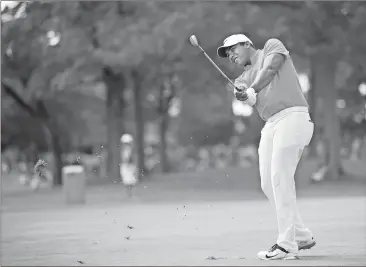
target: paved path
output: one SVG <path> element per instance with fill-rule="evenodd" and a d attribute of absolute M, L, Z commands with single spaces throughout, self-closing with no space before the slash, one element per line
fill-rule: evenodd
<path fill-rule="evenodd" d="M 274 214 L 267 202 L 262 199 L 227 201 L 200 201 L 148 202 L 132 201 L 122 204 L 77 206 L 52 209 L 19 210 L 3 211 L 1 235 L 2 264 L 15 266 L 76 265 L 163 265 L 271 265 L 288 266 L 300 265 L 305 266 L 366 265 L 366 197 L 358 196 L 343 196 L 338 198 L 331 197 L 315 198 L 299 198 L 299 208 L 308 227 L 312 229 L 319 244 L 309 251 L 301 252 L 299 260 L 268 262 L 257 260 L 255 256 L 258 250 L 269 248 L 276 240 L 276 227 Z M 208 260 L 209 255 L 221 259 L 215 260 Z M 128 225 L 135 227 L 129 230 Z"/>

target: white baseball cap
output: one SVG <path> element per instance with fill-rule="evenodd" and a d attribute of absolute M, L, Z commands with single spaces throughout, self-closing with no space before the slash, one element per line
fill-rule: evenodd
<path fill-rule="evenodd" d="M 223 45 L 218 48 L 217 51 L 218 56 L 222 58 L 226 58 L 227 57 L 226 50 L 227 48 L 235 45 L 239 43 L 249 42 L 249 43 L 253 45 L 252 41 L 245 35 L 243 34 L 234 34 L 228 37 L 223 41 Z"/>

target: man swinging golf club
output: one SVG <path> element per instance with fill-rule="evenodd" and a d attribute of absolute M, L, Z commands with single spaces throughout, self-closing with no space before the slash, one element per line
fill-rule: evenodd
<path fill-rule="evenodd" d="M 277 214 L 278 232 L 277 242 L 267 251 L 259 251 L 258 257 L 265 260 L 284 259 L 295 259 L 299 250 L 308 249 L 316 244 L 311 231 L 305 227 L 297 209 L 294 174 L 305 146 L 309 144 L 313 134 L 314 125 L 309 115 L 307 102 L 302 92 L 294 65 L 288 51 L 279 39 L 269 39 L 265 44 L 263 49 L 256 49 L 250 39 L 243 34 L 235 34 L 226 38 L 217 51 L 218 55 L 222 58 L 228 58 L 231 62 L 244 69 L 243 73 L 236 79 L 234 91 L 237 99 L 246 103 L 251 106 L 255 106 L 260 116 L 266 123 L 261 132 L 261 138 L 258 151 L 259 155 L 259 165 L 261 181 L 261 187 Z"/>

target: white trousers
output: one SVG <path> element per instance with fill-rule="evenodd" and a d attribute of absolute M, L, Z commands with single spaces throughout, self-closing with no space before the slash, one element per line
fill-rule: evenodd
<path fill-rule="evenodd" d="M 312 238 L 312 233 L 304 225 L 297 209 L 295 183 L 294 176 L 298 164 L 305 146 L 309 144 L 313 134 L 314 129 L 314 125 L 310 118 L 307 107 L 294 107 L 283 110 L 269 118 L 261 132 L 261 139 L 258 150 L 259 154 L 259 163 L 261 182 L 261 187 L 263 191 L 276 211 L 279 235 L 276 243 L 290 252 L 295 253 L 298 251 L 298 246 L 296 241 L 304 241 Z"/>

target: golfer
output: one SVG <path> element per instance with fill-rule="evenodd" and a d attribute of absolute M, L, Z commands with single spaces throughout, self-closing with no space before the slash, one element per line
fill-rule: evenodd
<path fill-rule="evenodd" d="M 259 251 L 258 258 L 266 260 L 295 258 L 299 250 L 308 249 L 316 244 L 311 231 L 305 227 L 297 208 L 294 175 L 305 146 L 309 144 L 313 134 L 314 125 L 309 115 L 307 102 L 302 92 L 296 71 L 288 51 L 279 39 L 269 39 L 265 44 L 263 49 L 256 49 L 250 39 L 243 34 L 235 34 L 226 38 L 217 51 L 218 55 L 222 58 L 227 58 L 232 62 L 245 70 L 235 81 L 235 86 L 241 90 L 234 89 L 236 98 L 256 108 L 261 118 L 266 122 L 261 132 L 261 138 L 258 151 L 259 155 L 259 165 L 261 181 L 261 187 L 277 214 L 278 232 L 277 242 L 267 251 Z"/>

